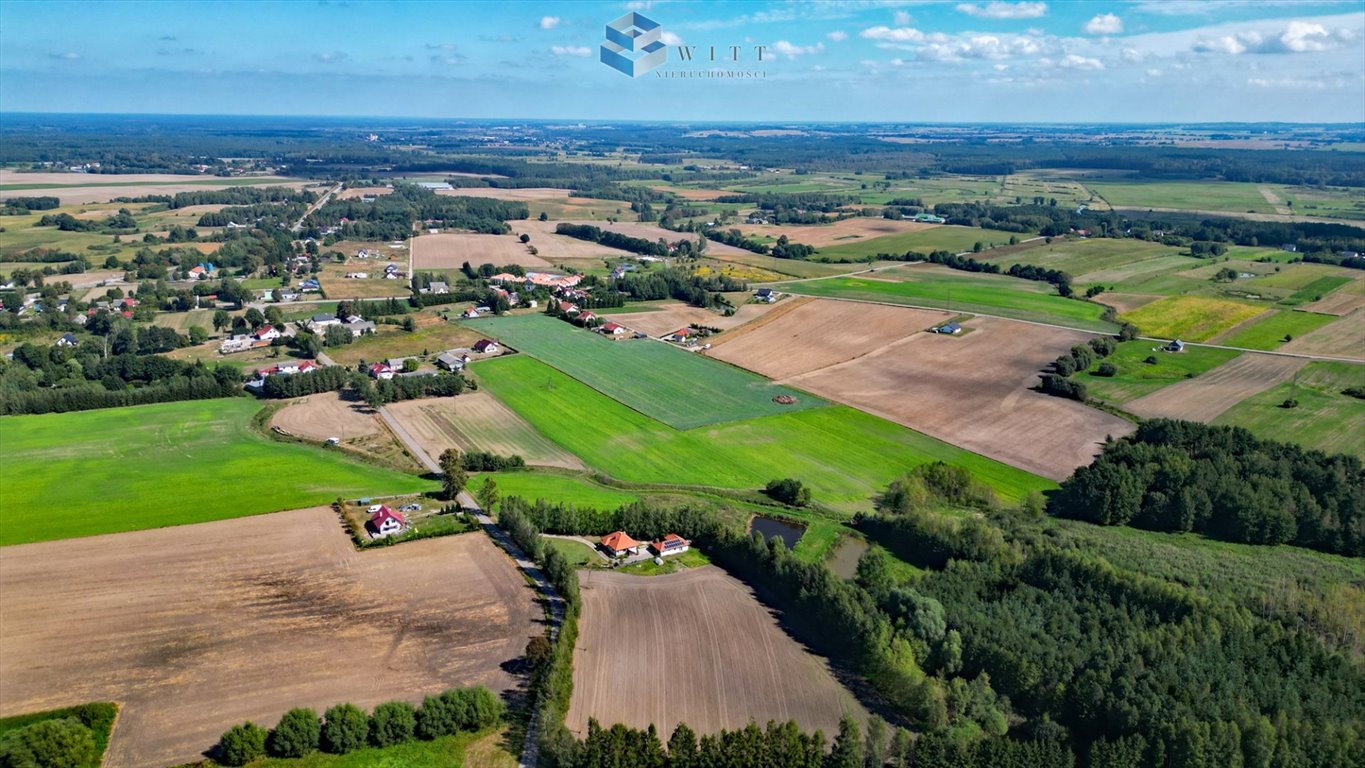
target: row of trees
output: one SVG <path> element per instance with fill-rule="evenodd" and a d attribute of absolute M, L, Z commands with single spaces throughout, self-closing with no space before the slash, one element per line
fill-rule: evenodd
<path fill-rule="evenodd" d="M 668 256 L 670 252 L 667 242 L 661 239 L 655 241 L 626 235 L 591 225 L 578 225 L 567 223 L 560 223 L 556 227 L 557 234 L 597 243 L 607 247 L 617 248 L 639 254 L 660 257 Z"/>

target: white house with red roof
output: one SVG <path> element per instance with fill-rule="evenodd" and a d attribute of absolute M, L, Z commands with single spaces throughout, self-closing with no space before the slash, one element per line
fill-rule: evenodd
<path fill-rule="evenodd" d="M 393 367 L 383 362 L 379 362 L 371 365 L 369 369 L 369 373 L 373 378 L 381 380 L 389 380 L 393 379 L 395 374 Z"/>
<path fill-rule="evenodd" d="M 376 538 L 381 538 L 401 532 L 406 526 L 406 522 L 401 513 L 381 505 L 379 509 L 372 514 L 367 527 L 371 529 L 371 537 Z"/>
<path fill-rule="evenodd" d="M 639 552 L 640 543 L 635 540 L 623 531 L 616 531 L 601 537 L 600 546 L 606 553 L 613 557 L 620 557 L 626 555 L 635 554 Z"/>
<path fill-rule="evenodd" d="M 649 547 L 657 556 L 662 557 L 679 554 L 687 551 L 690 547 L 691 542 L 675 533 L 669 533 L 660 539 L 650 543 Z"/>
<path fill-rule="evenodd" d="M 579 314 L 577 320 L 585 325 L 589 325 L 598 321 L 598 316 L 588 310 Z"/>
<path fill-rule="evenodd" d="M 683 342 L 696 334 L 690 327 L 684 327 L 663 338 L 667 341 L 678 342 Z"/>
<path fill-rule="evenodd" d="M 610 336 L 622 336 L 629 333 L 629 329 L 613 322 L 607 322 L 598 329 L 602 334 Z"/>
<path fill-rule="evenodd" d="M 278 338 L 282 335 L 279 330 L 275 328 L 271 325 L 267 324 L 250 334 L 255 340 L 268 342 Z"/>

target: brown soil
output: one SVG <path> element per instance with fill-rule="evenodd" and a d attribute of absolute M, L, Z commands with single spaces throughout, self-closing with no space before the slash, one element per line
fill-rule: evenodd
<path fill-rule="evenodd" d="M 702 308 L 679 304 L 675 305 L 662 305 L 658 311 L 617 314 L 603 314 L 604 318 L 635 331 L 643 332 L 652 336 L 661 337 L 694 323 L 703 326 L 725 330 L 739 327 L 774 310 L 781 305 L 755 304 L 740 305 L 735 315 L 728 317 Z"/>
<path fill-rule="evenodd" d="M 528 639 L 541 631 L 533 592 L 508 558 L 481 533 L 426 540 L 357 553 L 331 509 L 323 507 L 210 523 L 5 548 L 0 625 L 0 717 L 99 700 L 120 701 L 124 706 L 104 765 L 113 767 L 173 765 L 198 760 L 228 726 L 248 720 L 270 726 L 290 707 L 324 708 L 346 700 L 367 708 L 396 697 L 413 701 L 450 687 L 482 684 L 501 692 L 521 683 L 502 666 L 521 657 Z"/>
<path fill-rule="evenodd" d="M 491 263 L 497 266 L 516 264 L 526 267 L 548 267 L 549 263 L 542 258 L 531 255 L 515 234 L 499 235 L 458 233 L 443 233 L 434 235 L 428 234 L 415 237 L 412 242 L 414 269 L 459 269 L 465 261 L 476 267 L 485 263 Z M 532 242 L 540 250 L 545 250 L 533 238 Z"/>
<path fill-rule="evenodd" d="M 750 589 L 718 568 L 709 566 L 668 575 L 639 576 L 605 572 L 580 572 L 584 605 L 574 664 L 573 693 L 567 718 L 569 728 L 582 736 L 590 716 L 604 723 L 622 723 L 642 729 L 653 723 L 661 734 L 670 734 L 681 721 L 703 735 L 756 722 L 794 720 L 806 730 L 820 729 L 831 735 L 845 711 L 865 720 L 867 713 L 833 676 L 825 661 L 808 653 L 780 628 L 769 611 L 755 599 Z"/>
<path fill-rule="evenodd" d="M 1119 314 L 1131 312 L 1147 304 L 1162 298 L 1160 295 L 1123 293 L 1119 292 L 1105 292 L 1096 298 L 1097 302 L 1114 307 Z"/>
<path fill-rule="evenodd" d="M 1280 351 L 1308 354 L 1315 354 L 1365 360 L 1365 309 L 1358 309 L 1350 314 L 1283 345 Z"/>
<path fill-rule="evenodd" d="M 504 455 L 520 455 L 531 465 L 579 469 L 586 468 L 580 460 L 537 432 L 530 424 L 487 392 L 465 392 L 457 397 L 412 400 L 387 405 L 387 411 L 429 456 L 438 456 L 446 449 L 453 448 L 466 452 L 475 450 Z"/>
<path fill-rule="evenodd" d="M 1343 315 L 1348 315 L 1365 307 L 1365 277 L 1357 277 L 1352 283 L 1342 286 L 1329 294 L 1321 300 L 1302 306 L 1304 310 L 1328 314 Z"/>
<path fill-rule="evenodd" d="M 1247 353 L 1192 379 L 1181 381 L 1153 393 L 1129 402 L 1123 407 L 1132 413 L 1145 418 L 1161 417 L 1208 422 L 1243 400 L 1287 380 L 1309 361 L 1305 359 Z"/>
<path fill-rule="evenodd" d="M 939 225 L 917 222 L 892 220 L 880 218 L 856 217 L 822 225 L 739 225 L 739 229 L 746 235 L 778 237 L 784 234 L 792 241 L 818 247 L 832 246 L 859 242 L 879 237 L 934 228 Z"/>
<path fill-rule="evenodd" d="M 316 440 L 325 440 L 330 437 L 338 437 L 344 440 L 375 434 L 379 431 L 378 418 L 363 401 L 346 399 L 339 393 L 321 393 L 295 400 L 274 414 L 270 424 L 296 436 Z"/>

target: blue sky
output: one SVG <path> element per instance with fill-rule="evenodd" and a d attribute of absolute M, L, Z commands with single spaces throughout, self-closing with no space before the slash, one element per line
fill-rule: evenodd
<path fill-rule="evenodd" d="M 363 2 L 81 2 L 6 0 L 0 3 L 0 111 L 104 112 L 713 121 L 1135 122 L 1258 121 L 1365 123 L 1365 1 L 1193 0 L 1030 2 L 908 2 L 865 0 L 818 2 Z M 654 73 L 631 80 L 597 61 L 604 25 L 632 8 L 662 24 L 670 61 Z M 707 67 L 678 62 L 677 45 L 742 47 L 742 61 L 716 66 L 764 74 L 739 81 L 677 76 Z M 764 62 L 755 61 L 756 45 L 765 46 Z"/>

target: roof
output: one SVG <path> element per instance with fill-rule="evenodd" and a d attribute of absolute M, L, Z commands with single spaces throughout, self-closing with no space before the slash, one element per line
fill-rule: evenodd
<path fill-rule="evenodd" d="M 492 347 L 496 346 L 496 342 L 486 339 L 482 339 L 473 345 L 474 352 L 483 352 Z"/>
<path fill-rule="evenodd" d="M 761 288 L 756 291 L 756 296 L 767 296 L 773 293 L 772 288 Z"/>
<path fill-rule="evenodd" d="M 452 365 L 457 364 L 461 362 L 461 358 L 448 352 L 446 352 L 437 356 L 437 361 Z"/>
<path fill-rule="evenodd" d="M 392 366 L 382 362 L 378 362 L 371 365 L 369 370 L 373 373 L 379 373 L 388 371 L 392 371 Z"/>
<path fill-rule="evenodd" d="M 958 323 L 954 322 L 950 322 L 941 326 L 940 329 L 946 331 L 953 332 L 961 329 L 961 327 Z"/>
<path fill-rule="evenodd" d="M 619 330 L 627 330 L 622 326 L 612 322 L 608 322 L 602 326 L 602 330 L 609 332 L 613 332 Z"/>
<path fill-rule="evenodd" d="M 683 336 L 683 337 L 694 334 L 690 327 L 688 328 L 684 328 L 674 332 L 672 335 L 675 336 Z"/>
<path fill-rule="evenodd" d="M 669 533 L 661 539 L 650 543 L 653 548 L 661 552 L 670 547 L 690 546 L 691 542 L 675 533 Z"/>
<path fill-rule="evenodd" d="M 273 330 L 273 327 L 268 324 L 263 326 L 259 329 L 251 334 L 258 338 L 264 335 Z"/>
<path fill-rule="evenodd" d="M 391 519 L 396 521 L 400 526 L 405 524 L 405 520 L 399 512 L 392 510 L 386 506 L 382 506 L 370 517 L 370 522 L 374 525 L 376 529 L 380 529 L 387 520 Z"/>
<path fill-rule="evenodd" d="M 332 314 L 320 313 L 321 314 L 316 314 L 310 319 L 314 322 L 324 322 L 337 320 L 336 316 Z"/>
<path fill-rule="evenodd" d="M 616 531 L 603 536 L 600 541 L 602 546 L 614 552 L 634 548 L 640 544 L 622 531 Z"/>

